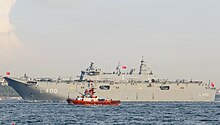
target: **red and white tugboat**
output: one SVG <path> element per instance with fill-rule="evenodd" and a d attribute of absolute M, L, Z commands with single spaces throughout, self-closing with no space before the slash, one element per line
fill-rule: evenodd
<path fill-rule="evenodd" d="M 68 104 L 83 105 L 106 105 L 119 106 L 120 104 L 120 100 L 105 99 L 101 99 L 94 95 L 94 88 L 89 89 L 91 90 L 85 90 L 85 94 L 80 97 L 78 97 L 75 99 L 68 98 L 67 100 Z"/>

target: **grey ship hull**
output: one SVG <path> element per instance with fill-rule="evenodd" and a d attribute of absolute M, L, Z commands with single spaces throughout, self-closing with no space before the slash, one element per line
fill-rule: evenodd
<path fill-rule="evenodd" d="M 216 101 L 220 102 L 220 94 L 218 94 L 220 93 L 216 94 L 215 98 L 215 102 Z"/>
<path fill-rule="evenodd" d="M 210 88 L 204 83 L 148 83 L 133 83 L 103 82 L 98 83 L 94 83 L 95 91 L 97 96 L 105 98 L 110 98 L 123 101 L 139 102 L 142 101 L 189 101 L 210 102 L 214 101 L 215 97 L 216 90 Z M 85 89 L 87 89 L 89 84 L 86 82 L 57 83 L 55 82 L 39 82 L 34 85 L 28 84 L 24 81 L 19 80 L 5 77 L 5 79 L 11 87 L 15 89 L 20 96 L 25 100 L 35 100 L 58 101 L 65 101 L 68 97 L 73 98 L 80 96 L 80 93 L 84 93 Z M 109 88 L 101 89 L 101 86 L 109 86 Z"/>

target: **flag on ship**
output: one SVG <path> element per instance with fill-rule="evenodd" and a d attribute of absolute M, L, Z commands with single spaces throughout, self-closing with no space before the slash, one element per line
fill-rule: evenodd
<path fill-rule="evenodd" d="M 215 86 L 215 84 L 213 83 L 211 83 L 211 87 L 214 88 Z"/>
<path fill-rule="evenodd" d="M 122 69 L 126 69 L 127 67 L 126 66 L 122 66 Z"/>
<path fill-rule="evenodd" d="M 6 72 L 6 75 L 10 75 L 10 72 Z"/>

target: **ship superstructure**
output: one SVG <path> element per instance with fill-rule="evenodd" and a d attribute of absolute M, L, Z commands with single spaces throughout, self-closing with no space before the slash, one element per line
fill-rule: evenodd
<path fill-rule="evenodd" d="M 155 80 L 155 77 L 151 69 L 147 67 L 147 66 L 143 59 L 142 59 L 139 70 L 137 70 L 133 68 L 131 69 L 127 72 L 127 71 L 125 66 L 121 66 L 120 63 L 118 65 L 115 70 L 116 71 L 110 72 L 112 73 L 107 72 L 103 72 L 102 70 L 95 67 L 94 62 L 91 62 L 90 67 L 85 70 L 81 71 L 80 79 L 75 81 L 100 81 L 115 81 L 119 82 L 124 81 L 124 82 L 133 81 L 148 81 Z"/>

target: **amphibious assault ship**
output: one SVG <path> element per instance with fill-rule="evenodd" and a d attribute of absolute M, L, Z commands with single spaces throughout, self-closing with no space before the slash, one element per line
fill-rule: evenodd
<path fill-rule="evenodd" d="M 48 78 L 38 78 L 32 79 L 26 76 L 20 78 L 16 78 L 4 77 L 11 87 L 15 89 L 20 96 L 25 100 L 35 100 L 58 101 L 65 101 L 69 97 L 75 97 L 80 95 L 80 93 L 83 94 L 85 90 L 91 88 L 91 87 L 95 88 L 96 94 L 97 96 L 105 98 L 109 98 L 124 101 L 138 102 L 139 101 L 202 101 L 209 102 L 214 101 L 216 90 L 207 84 L 200 81 L 186 80 L 182 80 L 170 81 L 162 79 L 163 80 L 156 79 L 151 69 L 147 66 L 145 61 L 142 58 L 139 70 L 133 69 L 127 71 L 126 66 L 122 66 L 119 64 L 114 72 L 108 73 L 109 72 L 104 72 L 94 66 L 94 62 L 91 62 L 90 66 L 85 70 L 81 71 L 81 74 L 77 80 L 63 80 L 59 78 L 55 80 Z"/>

